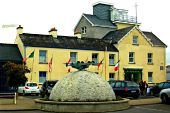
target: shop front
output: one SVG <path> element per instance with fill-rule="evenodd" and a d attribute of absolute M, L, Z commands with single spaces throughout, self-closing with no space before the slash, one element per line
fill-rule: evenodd
<path fill-rule="evenodd" d="M 142 70 L 144 69 L 140 68 L 124 68 L 124 80 L 131 81 L 135 81 L 133 82 L 139 83 L 142 79 Z"/>

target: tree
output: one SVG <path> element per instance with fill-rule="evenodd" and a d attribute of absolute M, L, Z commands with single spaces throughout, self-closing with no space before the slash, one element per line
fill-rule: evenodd
<path fill-rule="evenodd" d="M 24 83 L 28 80 L 27 79 L 25 75 L 25 73 L 29 73 L 30 71 L 27 66 L 26 66 L 22 64 L 17 64 L 13 62 L 8 62 L 3 65 L 3 69 L 5 73 L 7 76 L 7 82 L 10 87 L 13 87 L 17 89 L 19 85 L 24 84 L 26 84 Z"/>

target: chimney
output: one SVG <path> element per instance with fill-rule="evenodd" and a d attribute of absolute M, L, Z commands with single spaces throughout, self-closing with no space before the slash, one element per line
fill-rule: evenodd
<path fill-rule="evenodd" d="M 52 27 L 49 31 L 49 34 L 56 38 L 57 38 L 57 31 L 55 27 L 53 29 Z"/>
<path fill-rule="evenodd" d="M 23 34 L 23 28 L 20 24 L 17 28 L 17 35 Z"/>
<path fill-rule="evenodd" d="M 79 38 L 81 38 L 81 32 L 78 30 L 77 29 L 74 33 L 74 37 L 75 36 Z"/>

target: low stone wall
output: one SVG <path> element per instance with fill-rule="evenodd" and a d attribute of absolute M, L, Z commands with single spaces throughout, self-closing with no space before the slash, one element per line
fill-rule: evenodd
<path fill-rule="evenodd" d="M 46 101 L 39 99 L 35 99 L 35 102 L 38 109 L 46 111 L 57 112 L 62 113 L 66 112 L 75 113 L 75 112 L 78 113 L 78 112 L 80 113 L 87 112 L 85 113 L 90 112 L 88 113 L 97 112 L 109 112 L 113 111 L 126 109 L 130 106 L 128 102 L 129 102 L 129 99 L 125 99 L 118 101 L 114 101 L 98 102 L 64 102 L 50 101 Z"/>

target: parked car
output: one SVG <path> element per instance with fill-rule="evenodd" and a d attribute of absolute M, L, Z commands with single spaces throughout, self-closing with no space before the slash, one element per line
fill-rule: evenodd
<path fill-rule="evenodd" d="M 33 82 L 26 82 L 24 86 L 19 86 L 18 89 L 18 93 L 21 94 L 25 95 L 28 94 L 34 94 L 39 95 L 40 91 L 38 86 L 37 83 Z"/>
<path fill-rule="evenodd" d="M 161 90 L 160 95 L 159 93 L 160 98 L 162 101 L 162 103 L 170 103 L 170 88 L 165 89 Z"/>
<path fill-rule="evenodd" d="M 49 97 L 52 89 L 54 86 L 58 81 L 59 80 L 46 80 L 42 85 L 42 86 L 40 90 L 40 95 L 42 98 L 47 97 Z"/>
<path fill-rule="evenodd" d="M 170 88 L 170 81 L 168 82 L 169 81 L 165 82 L 162 82 L 156 85 L 151 88 L 151 94 L 155 96 L 159 96 L 160 91 L 163 89 Z"/>
<path fill-rule="evenodd" d="M 125 97 L 123 98 L 128 97 L 132 97 L 136 99 L 137 98 L 140 96 L 140 92 L 139 85 L 136 83 L 132 81 L 127 81 L 115 80 L 113 81 L 109 81 L 109 85 L 110 84 L 112 88 L 115 93 L 116 97 L 120 96 L 121 97 Z"/>

